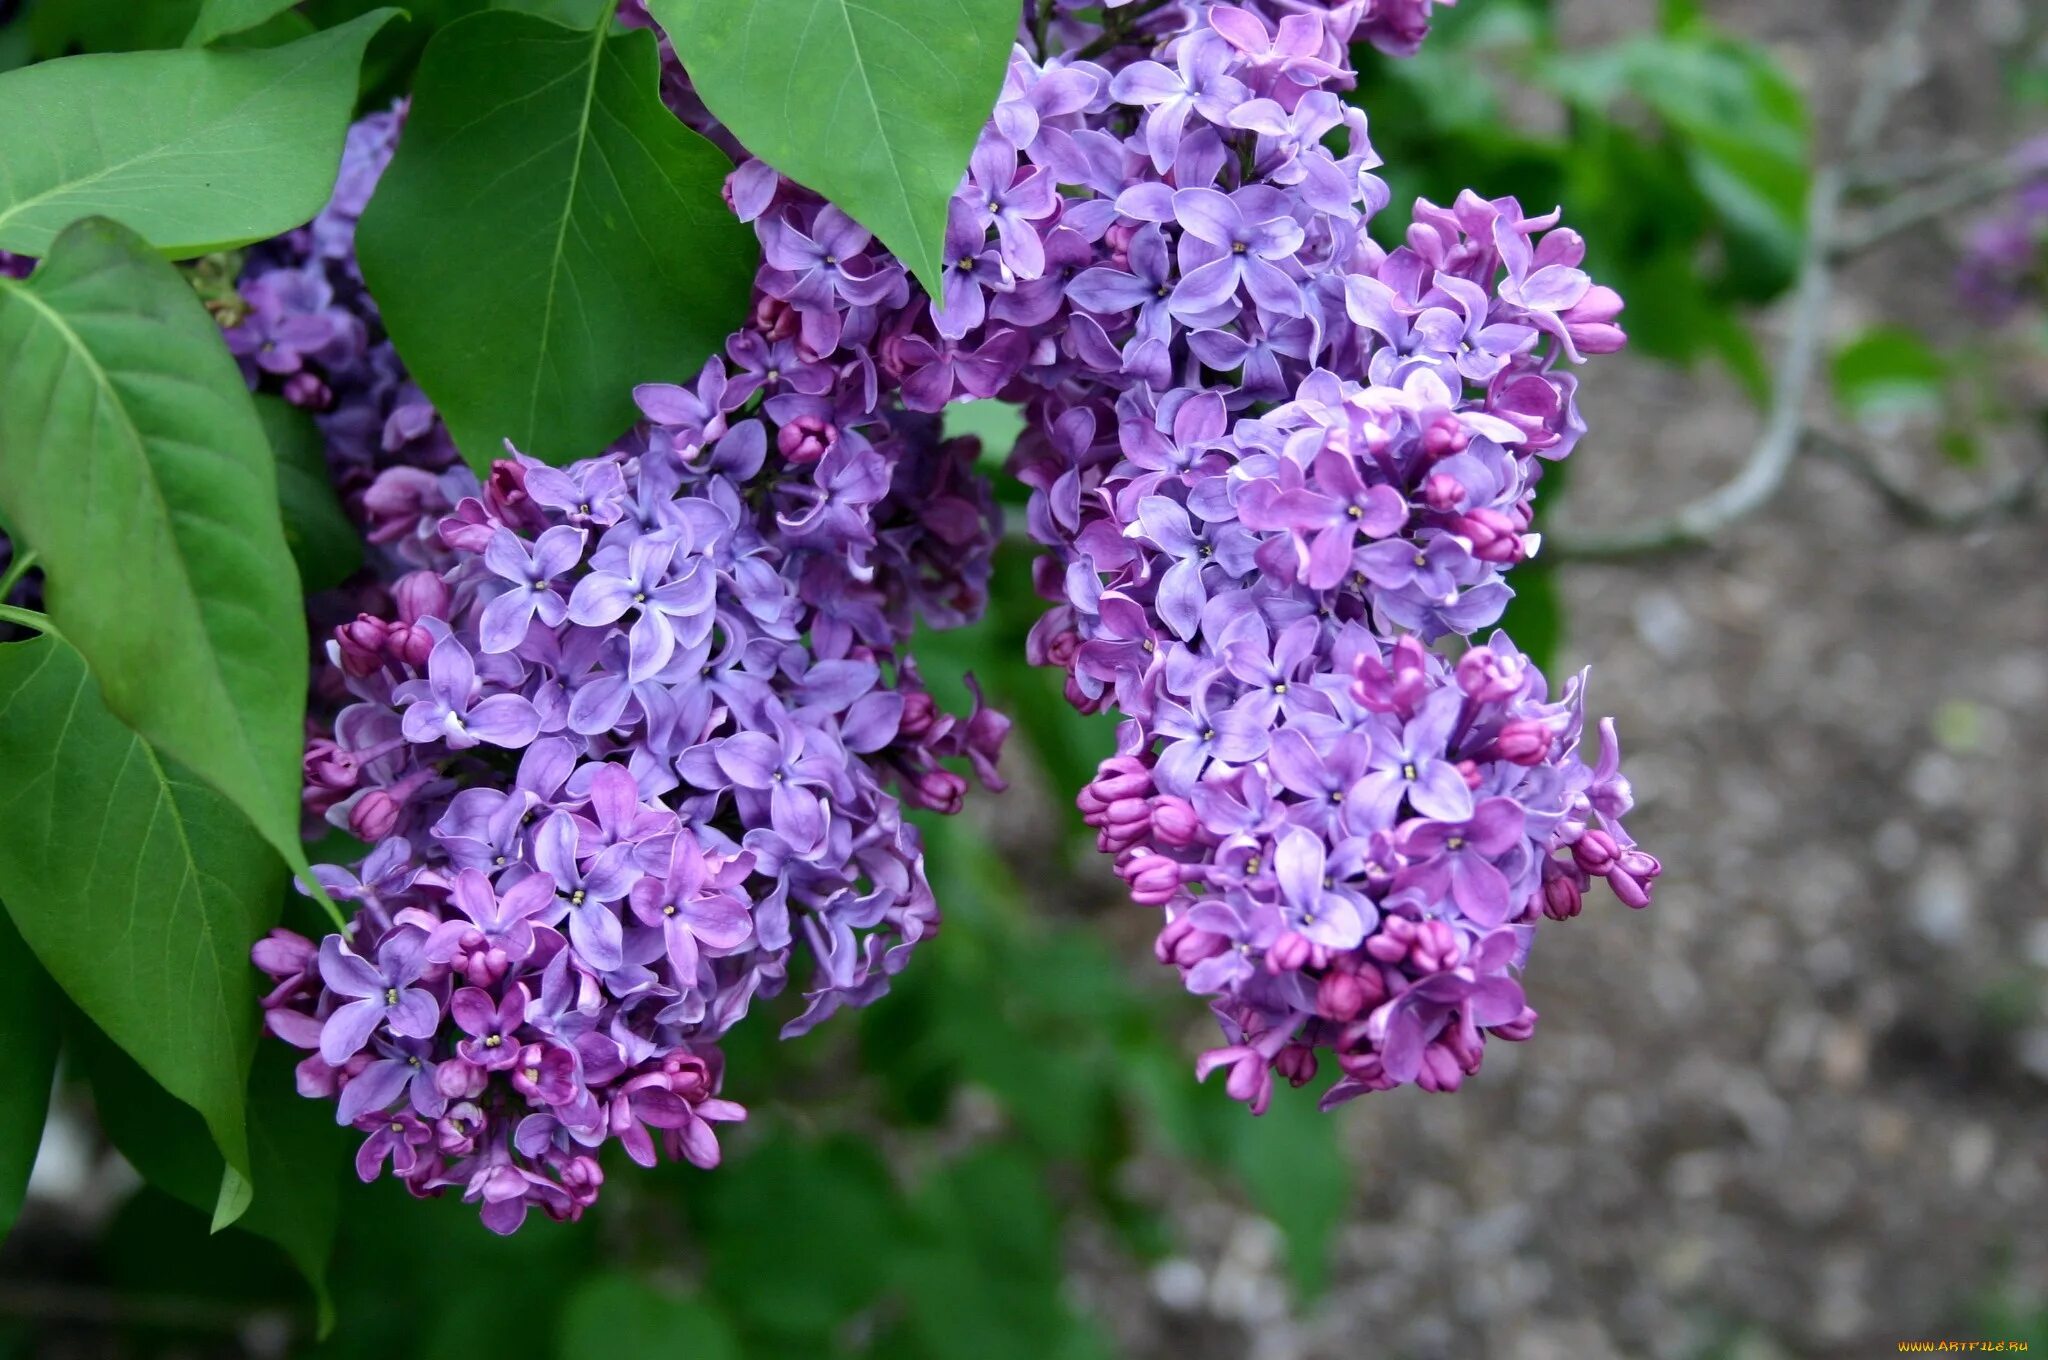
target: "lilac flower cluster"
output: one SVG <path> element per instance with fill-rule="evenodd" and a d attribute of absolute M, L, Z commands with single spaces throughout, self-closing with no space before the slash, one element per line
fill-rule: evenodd
<path fill-rule="evenodd" d="M 320 223 L 252 271 L 242 353 L 253 375 L 322 410 L 359 510 L 396 571 L 389 601 L 339 628 L 328 655 L 352 702 L 307 750 L 307 808 L 377 844 L 363 865 L 319 872 L 357 914 L 348 936 L 266 941 L 270 1028 L 310 1051 L 300 1081 L 368 1134 L 359 1170 L 392 1170 L 419 1194 L 457 1188 L 507 1231 L 531 1208 L 573 1217 L 597 1194 L 596 1146 L 616 1135 L 635 1159 L 716 1160 L 720 1036 L 807 951 L 817 972 L 792 1033 L 878 994 L 937 920 L 903 804 L 954 811 L 966 787 L 951 758 L 992 782 L 1004 719 L 939 714 L 902 647 L 914 622 L 961 623 L 982 604 L 996 517 L 970 441 L 942 441 L 936 415 L 964 397 L 1018 400 L 1031 418 L 1018 454 L 1052 609 L 1033 636 L 1034 659 L 1067 667 L 1075 702 L 1126 714 L 1121 750 L 1081 798 L 1138 901 L 1165 909 L 1160 950 L 1215 1007 L 1231 1042 L 1202 1061 L 1260 1109 L 1276 1072 L 1302 1082 L 1328 1047 L 1347 1074 L 1329 1100 L 1410 1080 L 1445 1090 L 1476 1067 L 1484 1034 L 1524 1038 L 1534 1021 L 1513 978 L 1537 915 L 1570 916 L 1595 876 L 1640 906 L 1658 869 L 1619 826 L 1629 802 L 1610 729 L 1595 767 L 1580 759 L 1581 683 L 1558 696 L 1503 637 L 1452 660 L 1422 645 L 1493 623 L 1511 594 L 1500 573 L 1536 548 L 1529 511 L 1542 460 L 1566 457 L 1583 429 L 1560 361 L 1619 348 L 1619 298 L 1584 275 L 1577 235 L 1506 200 L 1419 206 L 1405 246 L 1385 251 L 1364 230 L 1387 200 L 1361 114 L 1338 101 L 1353 37 L 1405 46 L 1428 4 L 1259 2 L 1054 9 L 1058 57 L 1021 48 L 951 209 L 937 306 L 857 222 L 749 158 L 727 188 L 764 247 L 752 316 L 692 383 L 637 388 L 643 423 L 604 455 L 560 470 L 514 455 L 481 483 L 427 448 L 446 438 L 381 342 L 344 246 L 325 256 Z M 727 142 L 673 68 L 663 84 L 677 114 Z M 352 139 L 353 166 L 380 165 L 396 123 Z M 344 192 L 329 224 L 344 227 L 362 200 Z"/>
<path fill-rule="evenodd" d="M 1137 900 L 1166 914 L 1158 950 L 1214 1008 L 1229 1040 L 1197 1069 L 1228 1068 L 1231 1093 L 1264 1109 L 1275 1072 L 1300 1085 L 1327 1049 L 1343 1069 L 1325 1104 L 1405 1082 L 1451 1090 L 1479 1066 L 1485 1037 L 1526 1038 L 1536 1020 L 1515 979 L 1539 918 L 1574 916 L 1595 877 L 1641 907 L 1660 868 L 1620 824 L 1631 802 L 1609 726 L 1596 764 L 1581 757 L 1583 678 L 1553 696 L 1544 677 L 1500 634 L 1452 660 L 1425 645 L 1487 629 L 1513 596 L 1503 574 L 1541 546 L 1530 516 L 1543 464 L 1569 455 L 1583 432 L 1569 363 L 1621 348 L 1620 298 L 1585 275 L 1580 237 L 1509 199 L 1418 204 L 1404 244 L 1388 251 L 1365 228 L 1388 201 L 1362 115 L 1336 98 L 1364 6 L 1194 4 L 1054 24 L 1052 39 L 1088 57 L 1018 55 L 950 213 L 939 307 L 898 287 L 899 269 L 846 217 L 749 161 L 733 176 L 733 205 L 757 225 L 767 257 L 756 324 L 807 355 L 865 374 L 870 358 L 913 410 L 992 394 L 1025 403 L 1029 419 L 1014 467 L 1033 490 L 1029 528 L 1054 553 L 1040 562 L 1040 588 L 1058 603 L 1033 634 L 1033 660 L 1067 667 L 1076 704 L 1125 714 L 1121 747 L 1080 801 Z"/>
<path fill-rule="evenodd" d="M 433 407 L 406 374 L 362 280 L 354 251 L 355 226 L 395 149 L 406 116 L 403 104 L 357 121 L 347 135 L 333 196 L 309 225 L 250 249 L 238 282 L 239 300 L 220 316 L 227 343 L 251 384 L 313 412 L 324 435 L 331 475 L 344 503 L 357 519 L 368 524 L 372 543 L 388 544 L 420 564 L 428 560 L 393 536 L 393 523 L 418 525 L 418 502 L 452 504 L 467 489 L 455 447 Z M 388 469 L 405 469 L 380 480 Z"/>
<path fill-rule="evenodd" d="M 2029 303 L 2048 299 L 2048 136 L 2028 142 L 2011 153 L 2012 164 L 2028 178 L 1994 213 L 1977 222 L 1968 236 L 1957 284 L 1965 299 L 1995 324 L 2009 319 Z"/>
<path fill-rule="evenodd" d="M 307 811 L 375 845 L 359 866 L 315 868 L 329 894 L 354 910 L 349 931 L 318 942 L 280 930 L 254 956 L 276 983 L 265 1004 L 270 1030 L 307 1051 L 298 1084 L 366 1134 L 357 1166 L 365 1180 L 389 1170 L 418 1195 L 457 1190 L 495 1231 L 513 1231 L 531 1209 L 573 1218 L 599 1193 L 598 1147 L 615 1136 L 633 1159 L 716 1164 L 715 1124 L 744 1114 L 720 1096 L 719 1038 L 809 956 L 806 1005 L 782 1031 L 800 1035 L 841 1007 L 878 997 L 938 920 L 907 806 L 957 812 L 967 787 L 959 763 L 993 786 L 1007 721 L 981 705 L 963 719 L 939 712 L 903 647 L 916 623 L 956 626 L 981 611 L 998 524 L 973 440 L 944 440 L 937 418 L 880 403 L 872 370 L 845 372 L 758 328 L 739 331 L 691 384 L 636 388 L 644 422 L 605 454 L 559 470 L 514 454 L 484 481 L 424 450 L 446 439 L 380 338 L 349 252 L 347 231 L 391 149 L 392 119 L 357 127 L 335 203 L 308 231 L 264 249 L 241 283 L 251 312 L 229 336 L 253 378 L 321 408 L 339 477 L 350 478 L 389 589 L 359 592 L 374 606 L 334 630 L 321 689 L 343 705 L 305 754 Z M 380 423 L 400 437 L 355 440 Z"/>

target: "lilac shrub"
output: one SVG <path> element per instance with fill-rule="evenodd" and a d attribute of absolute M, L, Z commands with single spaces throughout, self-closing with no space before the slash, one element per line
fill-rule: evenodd
<path fill-rule="evenodd" d="M 1385 250 L 1365 230 L 1388 201 L 1362 113 L 1341 103 L 1353 40 L 1409 51 L 1427 24 L 1429 0 L 1264 1 L 1051 7 L 1040 51 L 1036 6 L 949 214 L 939 306 L 856 221 L 742 152 L 727 195 L 764 250 L 751 316 L 692 381 L 636 388 L 642 423 L 604 454 L 557 470 L 512 451 L 478 482 L 383 339 L 349 252 L 349 232 L 399 129 L 397 112 L 358 126 L 333 206 L 308 229 L 255 253 L 231 343 L 253 381 L 319 413 L 348 502 L 379 549 L 360 615 L 335 628 L 321 687 L 335 711 L 306 752 L 307 811 L 374 844 L 364 862 L 317 871 L 355 920 L 319 944 L 282 931 L 259 947 L 272 1032 L 306 1050 L 299 1083 L 366 1134 L 358 1170 L 475 1201 L 502 1232 L 533 1209 L 572 1218 L 598 1193 L 597 1148 L 615 1136 L 633 1158 L 716 1162 L 722 1035 L 809 959 L 795 1032 L 879 994 L 938 920 L 905 806 L 957 811 L 967 765 L 993 787 L 1004 718 L 939 713 L 904 648 L 914 626 L 966 623 L 981 611 L 998 519 L 971 440 L 943 440 L 938 415 L 962 398 L 1020 402 L 1030 424 L 1015 456 L 1051 609 L 1032 635 L 1033 660 L 1064 667 L 1077 705 L 1121 712 L 1120 746 L 1080 799 L 1136 901 L 1163 912 L 1158 951 L 1217 1012 L 1227 1042 L 1200 1061 L 1259 1111 L 1277 1074 L 1304 1083 L 1326 1049 L 1344 1071 L 1325 1103 L 1404 1082 L 1448 1090 L 1477 1068 L 1485 1037 L 1526 1038 L 1536 1019 L 1514 979 L 1539 918 L 1575 916 L 1594 877 L 1641 907 L 1658 867 L 1621 829 L 1630 798 L 1610 725 L 1592 764 L 1582 752 L 1584 677 L 1552 687 L 1504 635 L 1463 643 L 1497 621 L 1512 592 L 1502 576 L 1541 545 L 1529 518 L 1543 464 L 1569 455 L 1582 432 L 1569 365 L 1622 346 L 1618 296 L 1586 277 L 1578 235 L 1505 199 L 1418 205 L 1404 245 Z M 665 48 L 664 94 L 679 117 L 737 152 Z"/>

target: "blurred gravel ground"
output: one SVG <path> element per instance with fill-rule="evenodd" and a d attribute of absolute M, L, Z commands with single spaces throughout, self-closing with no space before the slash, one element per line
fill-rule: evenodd
<path fill-rule="evenodd" d="M 1569 663 L 1595 663 L 1593 710 L 1618 717 L 1641 806 L 1630 826 L 1666 864 L 1654 910 L 1633 915 L 1603 896 L 1578 923 L 1545 930 L 1527 984 L 1544 1021 L 1531 1045 L 1492 1045 L 1483 1074 L 1453 1099 L 1408 1090 L 1359 1102 L 1341 1114 L 1363 1186 L 1328 1297 L 1292 1315 L 1280 1298 L 1277 1236 L 1229 1205 L 1202 1201 L 1176 1209 L 1198 1250 L 1140 1280 L 1094 1280 L 1086 1290 L 1136 1355 L 1556 1360 L 1859 1357 L 1895 1353 L 1899 1338 L 1999 1336 L 1987 1299 L 2000 1294 L 2039 1320 L 2048 1293 L 2048 719 L 2048 525 L 2039 520 L 1959 538 L 1905 532 L 1846 474 L 1806 459 L 1774 506 L 1709 556 L 1569 571 Z M 1659 513 L 1732 474 L 1754 438 L 1754 410 L 1720 373 L 1686 375 L 1624 358 L 1595 372 L 1567 516 L 1588 525 Z M 1937 0 L 1924 83 L 1898 106 L 1886 151 L 2004 146 L 2017 134 L 1992 78 L 1993 45 L 2030 0 Z M 1716 20 L 1770 46 L 1812 95 L 1824 144 L 1839 134 L 1859 58 L 1892 12 L 1882 0 L 1708 0 Z M 1839 335 L 1885 319 L 1952 336 L 1969 322 L 1950 292 L 1954 227 L 1926 231 L 1857 263 L 1836 302 Z M 1592 42 L 1654 21 L 1649 0 L 1560 0 L 1568 35 Z M 2048 373 L 2004 374 L 2017 393 L 2048 408 Z M 1878 441 L 1908 468 L 1918 430 Z M 1966 495 L 1969 483 L 1937 473 L 1928 490 Z"/>

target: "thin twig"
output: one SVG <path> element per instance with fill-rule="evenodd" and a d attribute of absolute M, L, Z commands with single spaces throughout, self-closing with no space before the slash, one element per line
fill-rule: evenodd
<path fill-rule="evenodd" d="M 1893 477 L 1861 447 L 1817 429 L 1810 434 L 1810 448 L 1836 460 L 1876 492 L 1896 518 L 1913 527 L 1951 532 L 1963 531 L 2030 514 L 2039 506 L 2044 489 L 2048 489 L 2048 463 L 2037 463 L 2019 473 L 1989 495 L 1962 505 L 1940 505 L 1930 502 Z"/>
<path fill-rule="evenodd" d="M 1575 534 L 1568 530 L 1547 534 L 1543 553 L 1549 560 L 1597 560 L 1630 557 L 1708 546 L 1728 527 L 1768 502 L 1782 485 L 1800 449 L 1806 425 L 1805 409 L 1816 372 L 1834 283 L 1833 261 L 1838 219 L 1849 180 L 1848 169 L 1872 148 L 1895 98 L 1911 83 L 1914 41 L 1931 12 L 1932 0 L 1903 0 L 1887 38 L 1865 77 L 1850 116 L 1841 158 L 1818 166 L 1808 196 L 1806 238 L 1792 299 L 1790 330 L 1776 363 L 1762 431 L 1746 463 L 1730 481 L 1670 515 L 1621 532 L 1606 534 Z"/>
<path fill-rule="evenodd" d="M 2038 171 L 2008 153 L 1964 168 L 1950 176 L 1894 198 L 1864 214 L 1840 232 L 1833 247 L 1838 260 L 1862 252 L 1901 233 L 1992 198 L 2017 186 Z"/>
<path fill-rule="evenodd" d="M 33 550 L 21 549 L 13 559 L 4 573 L 0 573 L 0 601 L 4 601 L 20 581 L 37 563 L 37 555 Z"/>

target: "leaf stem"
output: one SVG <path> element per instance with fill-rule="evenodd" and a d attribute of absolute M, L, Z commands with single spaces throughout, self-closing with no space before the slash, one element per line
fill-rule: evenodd
<path fill-rule="evenodd" d="M 23 608 L 0 604 L 0 622 L 12 623 L 62 641 L 63 637 L 46 614 Z"/>
<path fill-rule="evenodd" d="M 0 574 L 0 601 L 4 601 L 6 597 L 37 563 L 38 559 L 37 555 L 33 550 L 23 549 L 15 557 L 5 572 Z"/>

